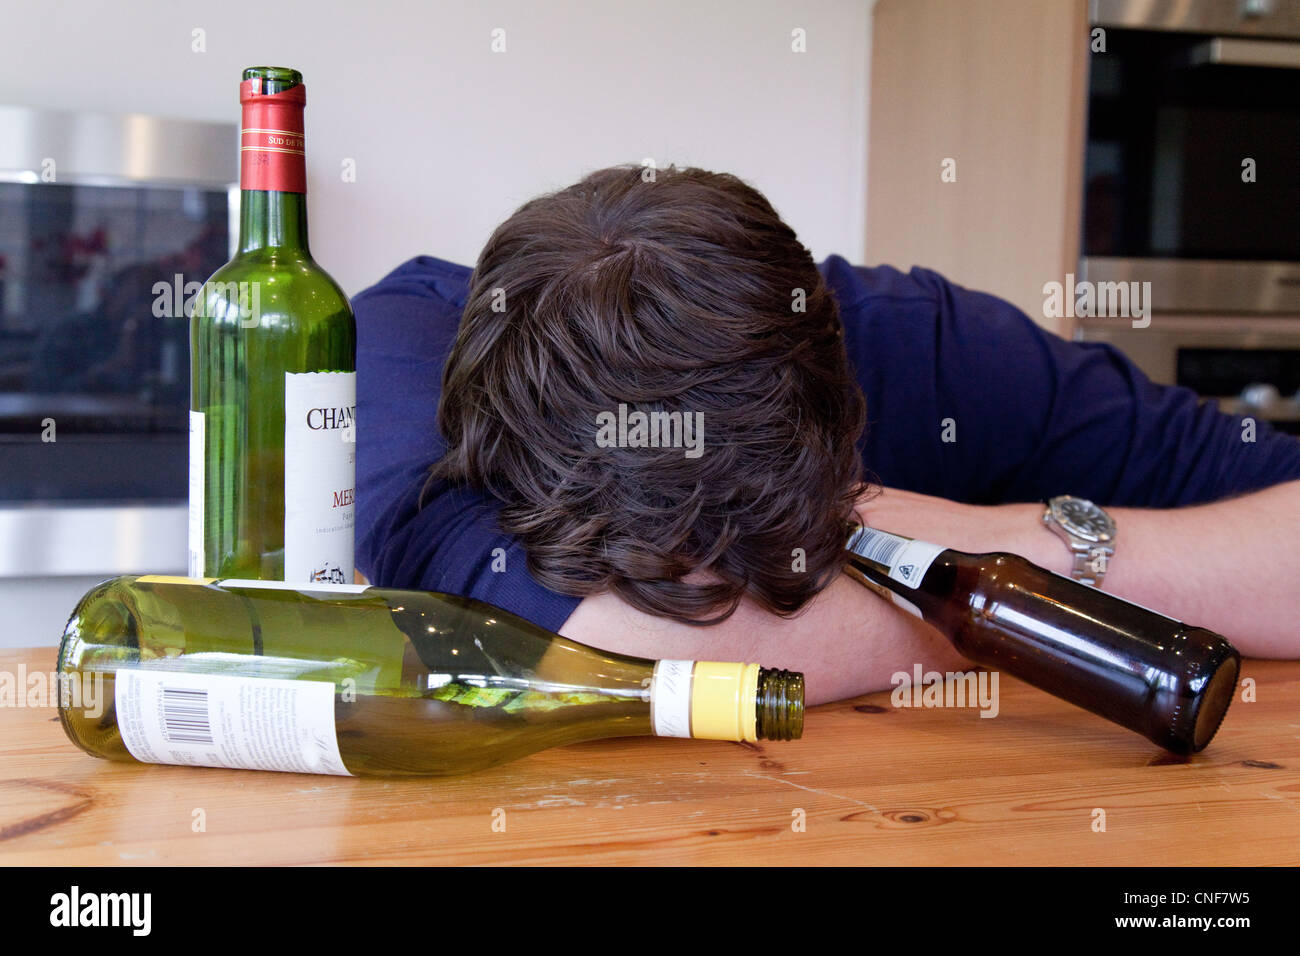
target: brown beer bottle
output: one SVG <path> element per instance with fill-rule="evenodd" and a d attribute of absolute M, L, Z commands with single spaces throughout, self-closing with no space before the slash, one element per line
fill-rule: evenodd
<path fill-rule="evenodd" d="M 1176 754 L 1203 750 L 1217 731 L 1235 692 L 1241 656 L 1225 637 L 1206 629 L 1187 625 L 1042 568 L 1017 555 L 1006 553 L 970 554 L 853 524 L 847 546 L 849 575 L 938 629 L 964 657 L 986 667 L 1003 671 L 1132 730 Z"/>

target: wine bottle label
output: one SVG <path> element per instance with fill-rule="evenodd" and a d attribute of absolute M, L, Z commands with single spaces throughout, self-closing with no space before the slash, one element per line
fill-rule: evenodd
<path fill-rule="evenodd" d="M 184 673 L 150 668 L 134 668 L 115 671 L 115 701 L 117 724 L 124 746 L 141 762 L 309 773 L 351 775 L 341 759 L 334 722 L 334 685 L 330 682 Z"/>
<path fill-rule="evenodd" d="M 309 595 L 316 594 L 326 596 L 333 594 L 359 594 L 369 589 L 371 585 L 351 583 L 324 583 L 320 582 L 300 583 L 254 579 L 245 579 L 225 578 L 210 582 L 224 588 L 256 588 L 278 590 L 290 590 Z"/>
<path fill-rule="evenodd" d="M 171 575 L 143 575 L 135 578 L 136 583 L 186 585 L 214 585 L 222 587 L 255 588 L 278 590 L 290 590 L 309 595 L 358 594 L 367 591 L 372 586 L 365 584 L 332 584 L 318 583 L 298 584 L 280 581 L 253 579 L 187 577 Z"/>
<path fill-rule="evenodd" d="M 285 373 L 284 498 L 284 580 L 291 583 L 316 582 L 343 584 L 351 581 L 353 574 L 355 455 L 355 372 Z"/>
<path fill-rule="evenodd" d="M 855 553 L 888 569 L 889 577 L 913 589 L 918 587 L 935 558 L 947 548 L 942 546 L 861 526 L 849 539 L 847 548 Z"/>
<path fill-rule="evenodd" d="M 650 691 L 651 714 L 653 731 L 658 736 L 691 737 L 691 702 L 694 666 L 695 662 L 688 660 L 660 660 L 655 664 Z"/>
<path fill-rule="evenodd" d="M 204 572 L 204 525 L 205 487 L 205 413 L 191 410 L 189 414 L 189 457 L 188 516 L 188 575 L 193 578 L 201 577 Z"/>

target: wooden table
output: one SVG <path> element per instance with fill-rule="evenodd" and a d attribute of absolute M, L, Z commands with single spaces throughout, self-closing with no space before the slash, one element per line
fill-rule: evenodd
<path fill-rule="evenodd" d="M 1242 677 L 1256 680 L 1256 702 L 1235 701 L 1217 738 L 1203 755 L 1175 758 L 1133 734 L 1002 675 L 999 716 L 983 720 L 974 709 L 894 709 L 887 692 L 810 710 L 803 741 L 754 745 L 669 739 L 624 739 L 552 750 L 467 778 L 384 780 L 109 763 L 75 749 L 50 708 L 0 707 L 0 864 L 754 864 L 1300 864 L 1300 662 L 1247 661 Z M 0 671 L 53 669 L 52 649 L 0 652 Z"/>

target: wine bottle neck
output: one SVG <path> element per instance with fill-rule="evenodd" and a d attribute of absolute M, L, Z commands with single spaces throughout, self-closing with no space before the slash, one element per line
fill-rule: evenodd
<path fill-rule="evenodd" d="M 756 715 L 756 736 L 763 740 L 786 740 L 797 739 L 802 736 L 804 707 L 804 679 L 801 673 L 784 670 L 762 668 L 759 673 L 759 680 L 755 705 Z"/>
<path fill-rule="evenodd" d="M 239 90 L 242 109 L 241 154 L 240 252 L 245 253 L 263 249 L 286 250 L 308 255 L 307 238 L 304 115 L 306 99 L 305 88 L 297 71 L 273 67 L 257 67 L 246 70 Z"/>
<path fill-rule="evenodd" d="M 307 223 L 306 195 L 301 193 L 246 189 L 241 191 L 239 249 L 242 254 L 264 249 L 274 249 L 299 252 L 309 257 Z"/>

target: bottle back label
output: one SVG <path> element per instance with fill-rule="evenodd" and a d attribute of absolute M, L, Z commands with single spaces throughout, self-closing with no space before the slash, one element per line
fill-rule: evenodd
<path fill-rule="evenodd" d="M 115 706 L 119 733 L 128 751 L 140 762 L 341 775 L 351 775 L 341 759 L 334 722 L 334 684 L 326 682 L 185 673 L 151 668 L 134 668 L 115 671 Z"/>
<path fill-rule="evenodd" d="M 865 527 L 860 527 L 850 538 L 847 549 L 888 569 L 889 577 L 912 589 L 917 588 L 936 557 L 946 549 L 945 547 Z"/>
<path fill-rule="evenodd" d="M 347 584 L 353 576 L 355 465 L 355 372 L 310 372 L 285 374 L 284 507 L 284 581 Z"/>
<path fill-rule="evenodd" d="M 205 464 L 205 413 L 191 410 L 189 415 L 188 554 L 188 575 L 192 578 L 201 578 L 204 573 L 204 552 Z"/>

